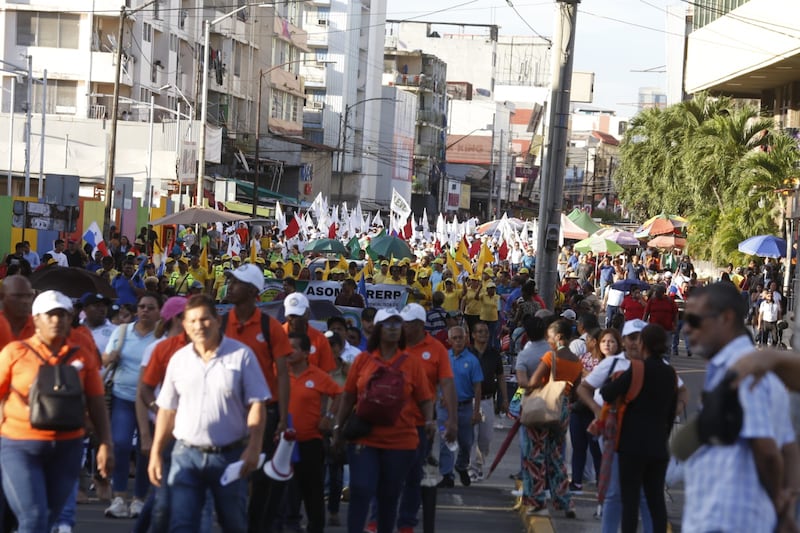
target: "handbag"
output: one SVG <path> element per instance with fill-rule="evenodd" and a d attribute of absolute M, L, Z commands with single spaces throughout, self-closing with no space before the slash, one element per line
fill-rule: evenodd
<path fill-rule="evenodd" d="M 372 429 L 372 424 L 352 412 L 345 422 L 342 431 L 342 436 L 345 440 L 350 441 L 356 440 L 368 436 Z"/>
<path fill-rule="evenodd" d="M 550 380 L 543 386 L 533 391 L 527 396 L 523 398 L 520 419 L 521 424 L 527 427 L 534 427 L 560 421 L 563 406 L 564 392 L 567 386 L 567 381 L 556 381 L 556 367 L 557 353 L 553 351 Z"/>

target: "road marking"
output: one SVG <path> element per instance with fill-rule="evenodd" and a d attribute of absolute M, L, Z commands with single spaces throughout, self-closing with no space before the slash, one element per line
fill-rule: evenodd
<path fill-rule="evenodd" d="M 456 494 L 453 494 L 452 497 L 454 501 L 457 506 L 463 506 L 464 504 L 463 499 L 460 495 Z"/>
<path fill-rule="evenodd" d="M 511 506 L 502 507 L 490 506 L 476 506 L 472 505 L 466 508 L 462 505 L 445 505 L 437 504 L 436 509 L 439 510 L 469 511 L 498 511 L 507 512 L 512 510 Z"/>
<path fill-rule="evenodd" d="M 680 374 L 697 373 L 704 373 L 707 371 L 704 369 L 687 369 L 683 370 L 676 370 L 676 373 Z"/>

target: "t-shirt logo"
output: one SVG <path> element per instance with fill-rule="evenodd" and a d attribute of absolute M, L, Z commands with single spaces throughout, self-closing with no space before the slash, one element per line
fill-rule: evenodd
<path fill-rule="evenodd" d="M 317 349 L 315 345 L 312 345 L 310 349 L 310 354 L 312 354 L 316 353 Z"/>
<path fill-rule="evenodd" d="M 427 361 L 428 360 L 431 358 L 431 354 L 427 351 L 422 354 L 422 359 Z"/>
<path fill-rule="evenodd" d="M 466 361 L 463 365 L 463 366 L 465 369 L 469 368 L 469 365 Z"/>
<path fill-rule="evenodd" d="M 263 333 L 259 332 L 256 337 L 256 340 L 259 342 L 265 342 L 265 339 Z"/>
<path fill-rule="evenodd" d="M 313 380 L 309 380 L 305 382 L 306 389 L 307 388 L 313 388 L 314 386 L 315 385 Z"/>

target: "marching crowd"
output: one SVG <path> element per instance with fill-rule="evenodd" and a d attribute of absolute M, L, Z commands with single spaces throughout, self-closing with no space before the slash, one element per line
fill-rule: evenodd
<path fill-rule="evenodd" d="M 532 279 L 537 256 L 528 242 L 515 242 L 505 255 L 487 238 L 492 260 L 461 258 L 419 241 L 412 258 L 369 257 L 365 246 L 350 259 L 317 260 L 267 229 L 238 255 L 226 254 L 222 232 L 212 225 L 197 234 L 185 227 L 158 266 L 153 260 L 158 239 L 145 227 L 134 242 L 115 234 L 107 244 L 107 253 L 60 240 L 40 259 L 23 241 L 3 260 L 0 327 L 0 398 L 5 401 L 0 436 L 4 532 L 69 532 L 75 527 L 76 503 L 86 499 L 81 471 L 88 472 L 99 497 L 109 498 L 108 518 L 135 518 L 134 531 L 210 531 L 215 521 L 225 532 L 320 531 L 346 522 L 348 532 L 409 533 L 419 526 L 423 479 L 431 462 L 438 464 L 440 489 L 481 482 L 488 472 L 496 415 L 519 418 L 521 499 L 529 515 L 549 515 L 548 494 L 553 509 L 575 518 L 574 496 L 595 481 L 602 532 L 667 531 L 665 480 L 670 457 L 668 445 L 676 417 L 685 413 L 690 392 L 669 364 L 684 340 L 684 354 L 710 359 L 703 397 L 713 394 L 731 367 L 762 375 L 768 370 L 752 364 L 751 328 L 760 344 L 780 346 L 787 300 L 777 288 L 781 273 L 778 264 L 726 269 L 715 282 L 700 280 L 689 258 L 651 250 L 601 258 L 564 248 L 557 261 L 561 278 L 552 302 L 543 302 Z M 792 531 L 800 468 L 785 388 L 771 372 L 767 377 L 738 388 L 740 431 L 723 447 L 709 428 L 686 459 L 685 531 Z M 107 279 L 117 299 L 89 291 L 75 302 L 55 289 L 37 293 L 27 277 L 54 265 L 81 268 Z M 327 317 L 325 332 L 311 326 L 311 302 L 296 284 L 314 279 L 341 282 L 334 304 L 361 309 L 359 325 L 337 316 Z M 362 282 L 404 286 L 403 306 L 372 308 L 357 286 Z M 263 311 L 259 304 L 267 280 L 281 280 L 282 322 Z M 38 387 L 52 372 L 59 381 L 56 401 Z M 55 404 L 81 413 L 81 423 L 64 424 L 65 414 L 50 412 Z M 278 451 L 283 442 L 295 442 L 296 454 L 290 461 Z M 545 399 L 544 390 L 561 383 L 556 400 Z M 539 421 L 543 402 L 553 412 L 546 423 Z M 349 500 L 346 520 L 338 516 L 341 499 Z M 564 452 L 569 438 L 572 452 L 568 469 Z"/>

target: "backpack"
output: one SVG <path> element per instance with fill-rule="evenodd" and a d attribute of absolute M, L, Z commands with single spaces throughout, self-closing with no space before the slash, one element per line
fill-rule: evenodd
<path fill-rule="evenodd" d="M 61 431 L 72 431 L 84 428 L 85 424 L 85 403 L 84 392 L 77 367 L 66 364 L 79 349 L 74 346 L 53 366 L 28 344 L 23 342 L 26 348 L 33 352 L 44 363 L 39 369 L 29 390 L 27 399 L 23 398 L 29 406 L 29 417 L 31 425 L 34 429 Z"/>
<path fill-rule="evenodd" d="M 407 358 L 409 354 L 403 354 L 390 366 L 375 358 L 379 366 L 368 379 L 366 386 L 359 394 L 355 412 L 358 417 L 373 425 L 384 426 L 393 425 L 397 420 L 406 401 L 405 392 L 405 377 L 400 367 Z"/>
<path fill-rule="evenodd" d="M 614 449 L 618 447 L 620 435 L 626 409 L 629 403 L 635 399 L 642 390 L 644 377 L 644 364 L 641 360 L 631 359 L 632 378 L 631 383 L 625 395 L 619 398 L 613 403 L 606 402 L 602 407 L 601 414 L 594 428 L 590 427 L 589 431 L 597 436 L 601 435 L 606 439 L 614 439 Z M 617 361 L 615 360 L 609 373 L 608 379 L 616 379 L 622 372 L 614 374 L 613 371 Z"/>
<path fill-rule="evenodd" d="M 264 341 L 267 345 L 269 352 L 271 358 L 272 352 L 270 341 L 270 319 L 271 317 L 262 311 L 261 314 L 261 328 Z M 221 319 L 220 335 L 223 336 L 227 327 L 229 313 L 225 313 L 220 317 Z"/>

